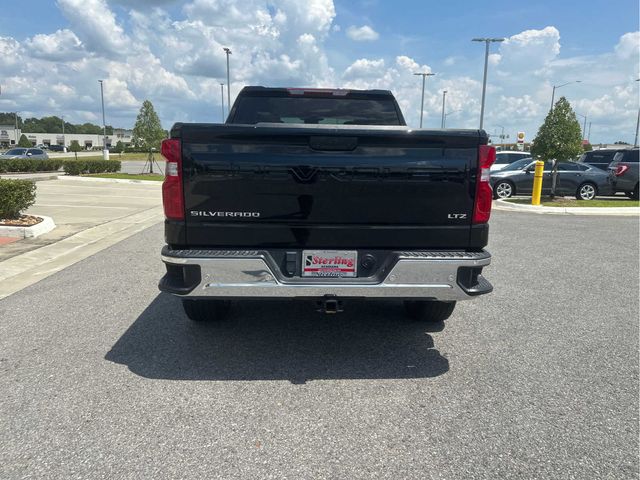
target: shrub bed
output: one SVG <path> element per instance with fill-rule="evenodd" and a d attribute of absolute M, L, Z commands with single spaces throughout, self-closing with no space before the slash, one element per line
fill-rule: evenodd
<path fill-rule="evenodd" d="M 0 219 L 12 219 L 19 218 L 21 212 L 31 206 L 35 202 L 36 192 L 36 186 L 35 182 L 26 180 L 0 179 Z"/>
<path fill-rule="evenodd" d="M 56 171 L 63 165 L 63 160 L 55 159 L 42 160 L 26 158 L 21 158 L 19 159 L 0 159 L 0 173 L 13 172 L 18 172 L 22 173 L 27 172 L 43 172 Z"/>
<path fill-rule="evenodd" d="M 78 175 L 90 173 L 100 173 L 119 172 L 121 168 L 121 162 L 116 160 L 68 160 L 63 162 L 63 168 L 66 174 L 71 175 Z"/>

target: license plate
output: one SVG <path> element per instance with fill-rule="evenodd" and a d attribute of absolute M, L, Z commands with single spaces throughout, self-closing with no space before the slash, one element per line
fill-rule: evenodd
<path fill-rule="evenodd" d="M 357 274 L 357 251 L 341 251 L 319 250 L 308 250 L 303 252 L 302 265 L 302 276 L 313 277 L 355 277 Z"/>

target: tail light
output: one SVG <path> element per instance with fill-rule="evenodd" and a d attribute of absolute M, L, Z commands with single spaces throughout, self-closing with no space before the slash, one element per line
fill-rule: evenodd
<path fill-rule="evenodd" d="M 624 174 L 628 169 L 629 171 L 629 165 L 628 165 L 624 163 L 621 163 L 616 166 L 616 169 L 614 173 L 615 176 L 620 176 Z"/>
<path fill-rule="evenodd" d="M 490 167 L 495 162 L 496 156 L 495 148 L 485 145 L 480 145 L 479 152 L 478 173 L 476 183 L 476 191 L 472 222 L 474 224 L 487 223 L 490 217 L 493 193 L 490 184 Z"/>
<path fill-rule="evenodd" d="M 162 186 L 162 192 L 164 212 L 167 219 L 174 220 L 184 220 L 185 216 L 184 209 L 184 202 L 182 176 L 181 144 L 179 139 L 166 139 L 162 141 L 161 152 L 166 160 L 165 179 Z"/>

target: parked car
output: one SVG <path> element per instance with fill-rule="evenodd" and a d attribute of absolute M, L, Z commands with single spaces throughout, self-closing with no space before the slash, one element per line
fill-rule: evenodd
<path fill-rule="evenodd" d="M 486 250 L 492 191 L 488 180 L 495 153 L 484 131 L 415 129 L 407 127 L 396 101 L 390 91 L 246 87 L 238 95 L 225 124 L 177 123 L 162 144 L 162 153 L 167 162 L 167 176 L 162 186 L 166 244 L 161 253 L 167 270 L 158 288 L 181 298 L 186 315 L 194 321 L 221 319 L 227 312 L 230 300 L 239 301 L 248 298 L 304 298 L 316 300 L 318 309 L 328 314 L 342 311 L 344 298 L 403 299 L 409 316 L 438 323 L 450 316 L 457 300 L 471 300 L 492 291 L 492 286 L 481 274 L 492 258 Z"/>
<path fill-rule="evenodd" d="M 607 171 L 610 164 L 613 160 L 616 154 L 622 150 L 619 149 L 602 149 L 598 150 L 593 150 L 582 154 L 578 160 L 579 163 L 584 163 L 602 169 L 603 171 Z"/>
<path fill-rule="evenodd" d="M 501 151 L 496 153 L 496 161 L 491 167 L 491 171 L 498 171 L 503 169 L 512 163 L 518 160 L 531 157 L 531 154 L 528 152 L 514 151 Z"/>
<path fill-rule="evenodd" d="M 49 150 L 53 152 L 63 152 L 64 150 L 64 146 L 51 144 L 49 147 Z"/>
<path fill-rule="evenodd" d="M 598 168 L 586 164 L 571 162 L 561 162 L 558 166 L 558 175 L 556 189 L 556 194 L 562 196 L 571 195 L 580 200 L 591 200 L 598 195 L 612 194 L 612 190 L 607 173 Z M 533 179 L 535 167 L 534 161 L 519 169 L 505 170 L 491 173 L 490 181 L 494 192 L 494 198 L 508 198 L 517 194 L 531 194 L 533 189 Z M 552 162 L 546 162 L 543 176 L 542 195 L 551 193 Z"/>
<path fill-rule="evenodd" d="M 624 192 L 630 199 L 639 200 L 639 178 L 640 174 L 639 169 L 640 165 L 639 160 L 639 148 L 623 150 L 616 153 L 612 162 L 609 167 L 609 181 L 614 192 Z"/>
<path fill-rule="evenodd" d="M 43 160 L 48 159 L 48 154 L 41 149 L 37 148 L 27 148 L 18 147 L 9 150 L 0 156 L 3 159 L 29 158 L 34 159 L 38 159 Z"/>
<path fill-rule="evenodd" d="M 42 149 L 42 150 L 46 150 L 48 149 L 48 145 L 46 144 L 39 144 L 35 146 L 35 148 Z"/>

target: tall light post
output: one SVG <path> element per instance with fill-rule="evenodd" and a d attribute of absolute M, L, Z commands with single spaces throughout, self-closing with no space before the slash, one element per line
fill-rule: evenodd
<path fill-rule="evenodd" d="M 445 107 L 447 90 L 443 90 L 442 110 L 441 127 L 442 128 L 444 128 L 445 120 Z"/>
<path fill-rule="evenodd" d="M 420 124 L 419 128 L 422 128 L 423 122 L 424 101 L 425 85 L 426 77 L 435 75 L 435 73 L 424 73 L 420 72 L 422 73 L 414 73 L 414 75 L 418 76 L 422 76 L 422 88 L 421 105 Z"/>
<path fill-rule="evenodd" d="M 459 110 L 456 110 L 445 113 L 444 118 L 443 128 L 447 127 L 446 126 L 446 121 L 448 116 L 455 113 L 462 111 L 462 109 L 457 109 Z"/>
<path fill-rule="evenodd" d="M 496 42 L 502 42 L 506 39 L 502 38 L 475 38 L 471 41 L 478 42 L 485 42 L 485 58 L 484 67 L 483 84 L 481 106 L 480 124 L 479 128 L 483 130 L 483 121 L 485 105 L 486 89 L 487 78 L 488 62 L 490 44 Z"/>
<path fill-rule="evenodd" d="M 576 81 L 571 81 L 557 86 L 555 85 L 553 86 L 550 111 L 551 110 L 553 110 L 554 106 L 555 93 L 556 89 L 558 89 L 567 85 L 575 83 L 581 83 L 581 80 L 574 80 Z"/>
<path fill-rule="evenodd" d="M 231 49 L 227 47 L 223 47 L 223 51 L 224 50 L 226 54 L 227 74 L 227 85 L 228 101 L 227 103 L 228 107 L 227 107 L 230 111 L 230 104 L 231 106 L 230 97 L 230 76 L 229 59 L 229 55 L 232 54 Z"/>
<path fill-rule="evenodd" d="M 590 144 L 590 134 L 592 122 L 589 122 L 589 126 L 587 136 L 587 140 Z"/>
<path fill-rule="evenodd" d="M 582 139 L 584 140 L 585 138 L 586 130 L 587 116 L 576 112 L 576 115 L 580 115 L 579 116 L 584 118 L 584 121 L 582 131 Z"/>
<path fill-rule="evenodd" d="M 496 126 L 501 128 L 501 135 L 500 133 L 501 144 L 504 144 L 504 140 L 505 138 L 504 133 L 504 129 L 505 127 L 501 125 L 496 124 Z"/>
<path fill-rule="evenodd" d="M 104 161 L 109 159 L 109 155 L 106 143 L 106 125 L 105 114 L 104 103 L 103 84 L 103 80 L 98 80 L 100 84 L 101 96 L 102 111 L 103 123 L 103 157 Z"/>
<path fill-rule="evenodd" d="M 638 140 L 640 124 L 640 108 L 639 108 L 638 112 L 636 128 L 634 143 L 634 147 L 638 146 Z M 636 79 L 636 81 L 640 81 L 640 77 L 639 79 Z"/>
<path fill-rule="evenodd" d="M 63 152 L 67 151 L 66 150 L 65 128 L 64 118 L 63 114 L 61 117 L 62 123 L 62 130 Z"/>
<path fill-rule="evenodd" d="M 14 116 L 15 122 L 15 128 L 14 132 L 15 140 L 15 144 L 17 147 L 18 141 L 18 112 L 16 111 Z"/>
<path fill-rule="evenodd" d="M 224 101 L 224 83 L 220 83 L 221 89 L 221 106 L 222 118 L 222 122 L 223 124 L 225 120 Z"/>

